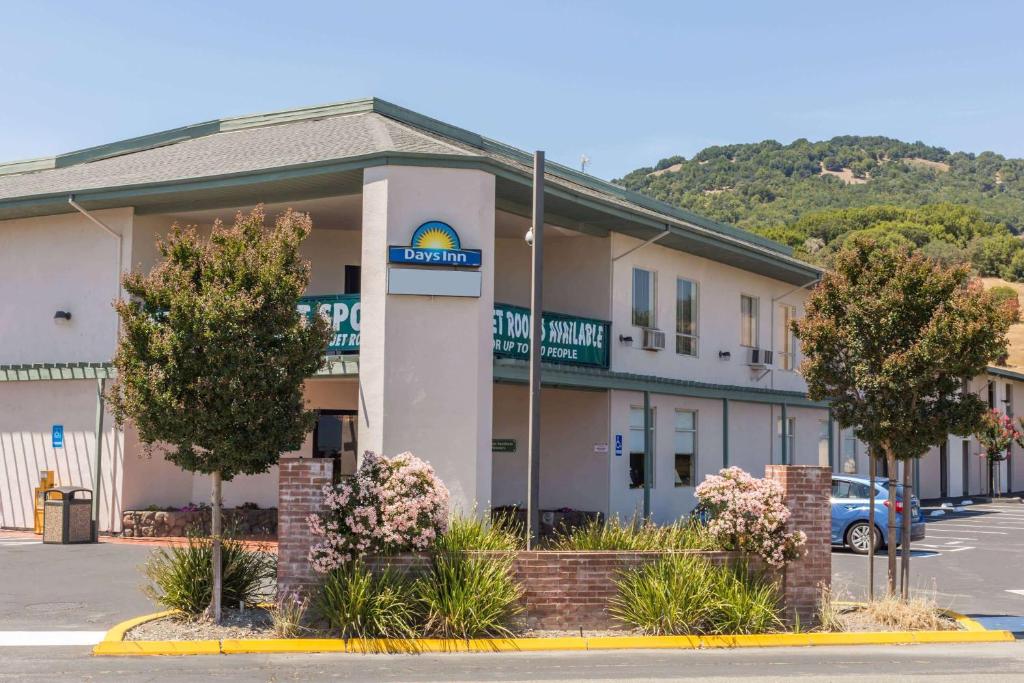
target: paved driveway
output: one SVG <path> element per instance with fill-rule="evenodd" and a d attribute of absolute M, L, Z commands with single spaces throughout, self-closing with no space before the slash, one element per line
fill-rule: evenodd
<path fill-rule="evenodd" d="M 911 585 L 916 590 L 933 595 L 941 606 L 982 618 L 986 626 L 1024 632 L 1024 535 L 1024 505 L 1004 504 L 964 505 L 961 510 L 946 509 L 941 516 L 930 516 L 936 508 L 926 508 L 926 539 L 912 544 L 911 567 Z M 833 585 L 859 598 L 866 594 L 868 559 L 835 549 L 833 556 Z M 875 561 L 876 589 L 884 590 L 886 578 L 886 558 L 881 554 Z"/>
<path fill-rule="evenodd" d="M 155 606 L 141 593 L 142 577 L 139 568 L 151 551 L 151 547 L 109 543 L 74 545 L 44 545 L 33 536 L 0 533 L 0 631 L 73 630 L 105 630 L 119 621 L 153 611 Z"/>

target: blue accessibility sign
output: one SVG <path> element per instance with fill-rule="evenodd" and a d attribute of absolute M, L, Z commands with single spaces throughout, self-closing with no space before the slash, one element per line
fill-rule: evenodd
<path fill-rule="evenodd" d="M 63 425 L 58 425 L 56 424 L 52 426 L 52 447 L 56 449 L 64 447 L 64 429 Z"/>

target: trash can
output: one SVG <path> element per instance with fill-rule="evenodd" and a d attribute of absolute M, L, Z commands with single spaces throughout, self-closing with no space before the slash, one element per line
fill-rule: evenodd
<path fill-rule="evenodd" d="M 55 487 L 44 492 L 43 530 L 43 543 L 59 544 L 88 543 L 93 541 L 92 526 L 92 492 L 88 489 L 76 487 Z"/>

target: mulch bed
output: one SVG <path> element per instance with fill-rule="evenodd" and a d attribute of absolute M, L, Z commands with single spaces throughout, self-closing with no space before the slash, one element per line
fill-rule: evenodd
<path fill-rule="evenodd" d="M 143 640 L 191 641 L 199 640 L 254 639 L 277 639 L 269 612 L 261 608 L 253 608 L 245 610 L 225 609 L 221 626 L 205 618 L 167 617 L 142 624 L 128 631 L 124 640 L 136 641 Z M 524 629 L 515 633 L 514 637 L 527 638 L 584 637 L 635 636 L 644 634 L 638 629 L 623 629 L 597 630 L 544 630 Z M 889 632 L 899 630 L 876 621 L 863 611 L 856 608 L 843 609 L 839 617 L 843 632 Z M 310 638 L 338 638 L 337 633 L 321 628 L 310 628 L 299 637 Z M 954 619 L 942 617 L 943 630 L 960 630 L 960 626 Z"/>
<path fill-rule="evenodd" d="M 235 609 L 224 609 L 222 623 L 218 626 L 208 619 L 198 618 L 167 617 L 142 624 L 127 632 L 124 640 L 139 641 L 159 640 L 182 641 L 238 639 L 271 639 L 279 637 L 274 632 L 270 615 L 265 609 L 255 608 L 242 611 Z M 581 630 L 535 630 L 529 629 L 513 634 L 517 637 L 527 638 L 580 637 Z M 622 636 L 641 635 L 640 631 L 627 629 L 603 630 L 585 630 L 581 633 L 585 637 Z M 312 628 L 300 636 L 306 638 L 337 638 L 339 634 L 323 629 Z"/>

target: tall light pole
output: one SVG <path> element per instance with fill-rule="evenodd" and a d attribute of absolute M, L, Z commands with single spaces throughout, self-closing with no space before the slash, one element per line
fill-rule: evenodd
<path fill-rule="evenodd" d="M 543 247 L 544 203 L 544 151 L 536 151 L 534 157 L 533 192 L 533 214 L 532 225 L 526 238 L 532 249 L 531 288 L 531 314 L 529 368 L 529 435 L 527 471 L 527 508 L 526 523 L 527 549 L 531 549 L 535 541 L 534 537 L 539 535 L 540 440 L 541 367 Z"/>

